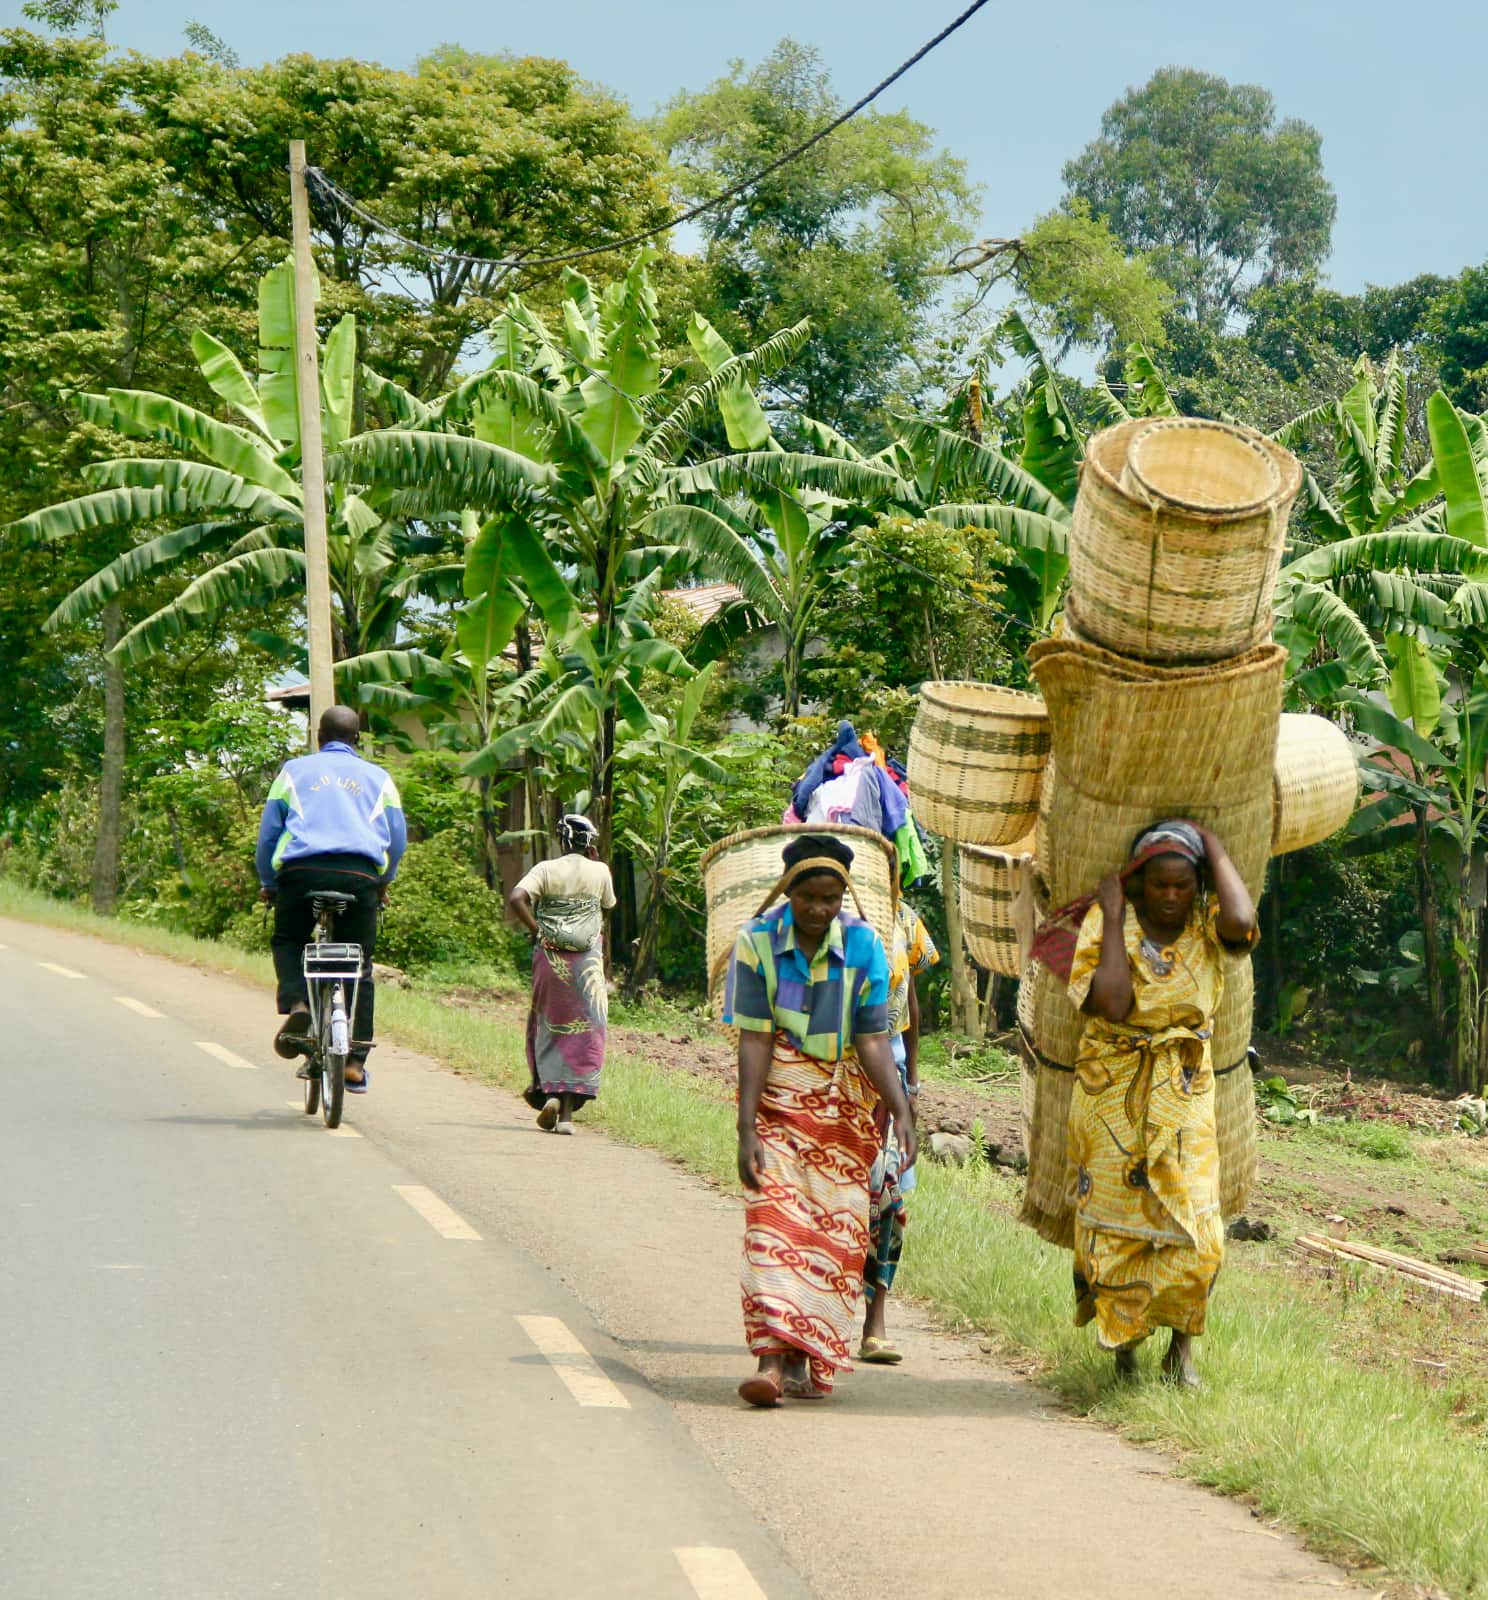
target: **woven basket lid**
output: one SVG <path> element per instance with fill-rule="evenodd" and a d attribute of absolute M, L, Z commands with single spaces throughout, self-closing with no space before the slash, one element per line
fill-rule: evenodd
<path fill-rule="evenodd" d="M 1143 501 L 1207 515 L 1245 515 L 1275 500 L 1282 490 L 1282 478 L 1276 462 L 1257 437 L 1227 424 L 1187 417 L 1156 420 L 1132 437 L 1122 475 L 1122 487 Z"/>

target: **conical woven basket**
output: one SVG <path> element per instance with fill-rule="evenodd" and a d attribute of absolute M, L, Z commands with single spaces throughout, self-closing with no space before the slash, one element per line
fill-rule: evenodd
<path fill-rule="evenodd" d="M 928 830 L 955 841 L 993 847 L 1008 845 L 1023 838 L 1034 825 L 1040 781 L 1051 741 L 1045 704 L 1034 695 L 972 682 L 942 681 L 923 684 L 908 751 L 909 786 L 917 818 Z"/>
<path fill-rule="evenodd" d="M 1227 661 L 1270 636 L 1274 587 L 1290 508 L 1301 483 L 1301 467 L 1291 453 L 1258 433 L 1215 422 L 1176 418 L 1132 420 L 1094 436 L 1088 446 L 1070 532 L 1070 594 L 1065 611 L 1076 633 L 1131 657 L 1159 662 Z"/>
<path fill-rule="evenodd" d="M 1271 855 L 1279 855 L 1321 842 L 1346 825 L 1357 804 L 1360 784 L 1355 750 L 1347 735 L 1335 723 L 1316 715 L 1282 714 L 1274 766 L 1274 816 Z"/>
<path fill-rule="evenodd" d="M 894 846 L 878 832 L 862 827 L 803 824 L 759 828 L 735 834 L 712 845 L 700 862 L 707 912 L 706 950 L 710 1000 L 715 1016 L 721 1015 L 721 998 L 728 962 L 743 924 L 758 914 L 783 873 L 782 851 L 793 838 L 803 835 L 828 835 L 842 840 L 855 852 L 850 874 L 862 912 L 851 893 L 844 897 L 844 910 L 864 917 L 879 934 L 887 950 L 891 949 L 898 896 L 898 860 Z"/>
<path fill-rule="evenodd" d="M 969 845 L 958 846 L 959 901 L 964 944 L 973 961 L 984 970 L 1008 977 L 1018 977 L 1023 970 L 1037 917 L 1034 883 L 1033 839 L 1032 834 L 1005 850 Z"/>

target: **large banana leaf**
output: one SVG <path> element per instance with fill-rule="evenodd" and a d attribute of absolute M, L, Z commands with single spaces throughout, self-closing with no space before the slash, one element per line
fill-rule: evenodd
<path fill-rule="evenodd" d="M 503 571 L 524 588 L 543 620 L 550 637 L 578 655 L 596 677 L 601 672 L 600 663 L 583 615 L 567 582 L 540 541 L 525 522 L 514 518 L 507 523 Z"/>
<path fill-rule="evenodd" d="M 948 527 L 974 527 L 994 532 L 1005 543 L 1016 548 L 1048 550 L 1060 555 L 1067 555 L 1069 522 L 1016 507 L 986 504 L 946 504 L 926 509 L 925 516 Z"/>
<path fill-rule="evenodd" d="M 1123 364 L 1129 399 L 1135 391 L 1137 402 L 1135 408 L 1127 407 L 1134 414 L 1149 418 L 1179 416 L 1180 412 L 1168 389 L 1155 360 L 1144 345 L 1138 343 L 1129 347 Z"/>
<path fill-rule="evenodd" d="M 415 649 L 400 650 L 391 649 L 365 653 L 344 659 L 334 664 L 333 673 L 338 687 L 345 688 L 369 684 L 410 684 L 426 678 L 450 679 L 454 674 L 449 664 L 427 652 Z"/>
<path fill-rule="evenodd" d="M 1020 463 L 1022 469 L 1039 482 L 1061 504 L 1072 507 L 1078 487 L 1080 463 L 1083 457 L 1083 443 L 1055 383 L 1050 380 L 1035 386 L 1024 408 L 1024 435 Z"/>
<path fill-rule="evenodd" d="M 397 422 L 410 429 L 427 429 L 433 425 L 433 413 L 431 408 L 405 388 L 375 372 L 372 368 L 364 365 L 360 368 L 364 391 L 370 399 L 384 406 Z"/>
<path fill-rule="evenodd" d="M 905 426 L 905 440 L 916 456 L 932 452 L 939 460 L 943 475 L 954 475 L 958 482 L 968 487 L 986 488 L 987 498 L 1068 522 L 1071 508 L 1057 498 L 1036 478 L 998 450 L 953 433 L 930 422 L 912 421 Z"/>
<path fill-rule="evenodd" d="M 866 458 L 841 434 L 827 424 L 817 419 L 802 416 L 797 419 L 817 454 L 846 460 L 861 461 Z M 796 328 L 807 329 L 809 325 L 801 322 Z"/>
<path fill-rule="evenodd" d="M 525 598 L 506 581 L 465 603 L 456 618 L 456 638 L 462 652 L 478 677 L 484 675 L 492 661 L 498 659 L 512 642 L 515 628 L 525 609 Z"/>
<path fill-rule="evenodd" d="M 1377 476 L 1383 482 L 1391 481 L 1400 470 L 1404 457 L 1406 437 L 1407 384 L 1396 353 L 1392 352 L 1384 377 L 1384 389 L 1380 406 L 1375 448 Z"/>
<path fill-rule="evenodd" d="M 299 522 L 300 508 L 221 469 L 185 462 L 168 460 L 148 464 L 155 469 L 153 485 L 130 484 L 79 497 L 38 511 L 10 525 L 8 531 L 24 540 L 50 540 L 174 516 L 238 511 L 261 522 Z M 123 463 L 132 468 L 140 463 Z"/>
<path fill-rule="evenodd" d="M 271 446 L 245 429 L 221 422 L 166 396 L 146 391 L 111 389 L 104 395 L 81 393 L 73 397 L 78 410 L 88 421 L 135 437 L 163 440 L 179 449 L 207 457 L 212 464 L 291 500 L 300 498 L 300 485 L 276 462 Z"/>
<path fill-rule="evenodd" d="M 326 341 L 320 368 L 321 391 L 324 408 L 324 447 L 330 450 L 336 449 L 350 437 L 353 425 L 356 364 L 356 327 L 354 315 L 349 313 L 340 319 Z"/>
<path fill-rule="evenodd" d="M 707 570 L 738 586 L 745 600 L 764 618 L 778 622 L 782 603 L 771 574 L 739 533 L 711 511 L 696 505 L 673 505 L 659 508 L 646 519 L 645 528 L 649 538 L 681 544 L 696 553 Z"/>
<path fill-rule="evenodd" d="M 461 436 L 433 432 L 389 429 L 358 435 L 327 460 L 327 474 L 332 480 L 395 488 L 417 489 L 452 513 L 464 507 L 503 509 L 526 500 L 532 492 L 556 485 L 558 475 L 552 468 L 495 445 Z"/>
<path fill-rule="evenodd" d="M 1446 502 L 1446 526 L 1448 534 L 1480 546 L 1488 546 L 1488 506 L 1485 502 L 1484 488 L 1467 430 L 1457 409 L 1443 392 L 1438 390 L 1427 402 L 1428 430 L 1438 477 Z"/>
<path fill-rule="evenodd" d="M 1446 754 L 1399 717 L 1373 700 L 1360 696 L 1347 701 L 1347 708 L 1357 730 L 1386 747 L 1400 751 L 1423 768 L 1448 768 L 1452 763 Z"/>
<path fill-rule="evenodd" d="M 558 397 L 524 374 L 492 366 L 468 380 L 432 405 L 432 416 L 440 422 L 472 416 L 500 418 L 492 409 L 493 400 L 506 406 L 512 419 L 512 438 L 508 440 L 492 432 L 479 435 L 536 460 L 548 455 L 542 444 L 549 434 L 555 437 L 562 453 L 573 459 L 585 471 L 601 477 L 609 465 Z M 519 426 L 520 421 L 528 424 L 524 431 Z"/>
<path fill-rule="evenodd" d="M 703 382 L 687 390 L 646 440 L 646 454 L 662 464 L 675 461 L 692 438 L 691 430 L 703 421 L 722 393 L 730 384 L 740 381 L 749 386 L 755 385 L 790 363 L 810 340 L 810 323 L 804 320 L 776 334 L 752 350 L 735 356 Z M 823 449 L 823 455 L 839 454 L 835 449 Z M 849 458 L 860 459 L 854 451 Z"/>
<path fill-rule="evenodd" d="M 257 391 L 232 350 L 205 330 L 197 330 L 191 336 L 191 347 L 206 381 L 213 391 L 239 411 L 271 444 L 275 442 L 264 418 Z"/>
<path fill-rule="evenodd" d="M 151 615 L 128 632 L 110 654 L 125 666 L 136 665 L 157 653 L 169 639 L 180 637 L 201 623 L 229 611 L 241 611 L 261 606 L 291 588 L 302 587 L 305 561 L 302 551 L 275 548 L 245 553 L 214 568 L 197 579 L 170 604 Z"/>
<path fill-rule="evenodd" d="M 258 294 L 260 375 L 258 391 L 265 420 L 271 435 L 285 445 L 299 446 L 299 422 L 295 362 L 294 271 L 293 261 L 287 260 L 266 273 L 260 281 Z"/>
<path fill-rule="evenodd" d="M 730 448 L 737 451 L 756 451 L 768 448 L 772 442 L 772 433 L 764 412 L 751 387 L 740 374 L 718 392 L 718 405 Z M 733 360 L 734 353 L 709 321 L 696 311 L 687 328 L 688 342 L 713 376 Z"/>
<path fill-rule="evenodd" d="M 99 610 L 139 578 L 190 551 L 211 549 L 240 530 L 237 522 L 201 522 L 170 531 L 127 551 L 72 590 L 54 610 L 43 625 L 43 631 L 49 633 L 81 621 Z"/>
<path fill-rule="evenodd" d="M 1460 538 L 1417 530 L 1398 529 L 1339 540 L 1288 563 L 1279 576 L 1283 579 L 1303 579 L 1320 582 L 1360 569 L 1402 569 L 1418 572 L 1459 572 L 1469 575 L 1488 572 L 1488 552 Z"/>
<path fill-rule="evenodd" d="M 1413 635 L 1394 632 L 1386 634 L 1384 641 L 1391 660 L 1388 688 L 1390 703 L 1397 716 L 1410 722 L 1416 732 L 1429 738 L 1436 728 L 1440 717 L 1442 701 L 1442 679 L 1430 651 L 1422 641 Z"/>
<path fill-rule="evenodd" d="M 1368 629 L 1353 610 L 1335 592 L 1318 585 L 1304 582 L 1291 588 L 1283 601 L 1283 609 L 1296 622 L 1327 642 L 1346 663 L 1358 682 L 1373 684 L 1384 678 L 1384 664 Z"/>
<path fill-rule="evenodd" d="M 699 488 L 714 487 L 719 493 L 755 495 L 760 489 L 783 489 L 792 494 L 802 489 L 814 489 L 848 501 L 874 501 L 888 498 L 904 487 L 895 474 L 865 463 L 787 452 L 761 451 L 716 458 L 694 469 Z"/>
<path fill-rule="evenodd" d="M 602 370 L 593 370 L 579 387 L 585 403 L 579 425 L 613 471 L 618 469 L 645 429 L 644 406 L 657 389 L 660 376 L 656 302 L 646 269 L 650 253 L 641 251 L 629 270 L 618 298 L 618 314 L 605 339 Z"/>

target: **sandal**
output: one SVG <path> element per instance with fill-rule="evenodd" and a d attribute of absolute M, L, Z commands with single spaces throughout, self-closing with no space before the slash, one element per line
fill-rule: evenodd
<path fill-rule="evenodd" d="M 858 1352 L 858 1359 L 866 1364 L 897 1365 L 903 1360 L 903 1355 L 888 1339 L 875 1336 L 864 1336 Z"/>
<path fill-rule="evenodd" d="M 782 1388 L 778 1375 L 772 1372 L 757 1372 L 738 1385 L 739 1396 L 752 1406 L 764 1409 L 777 1407 L 781 1404 Z"/>
<path fill-rule="evenodd" d="M 347 1079 L 344 1086 L 347 1093 L 356 1094 L 363 1094 L 367 1092 L 370 1082 L 370 1072 L 364 1061 L 361 1065 L 362 1077 L 358 1083 Z"/>

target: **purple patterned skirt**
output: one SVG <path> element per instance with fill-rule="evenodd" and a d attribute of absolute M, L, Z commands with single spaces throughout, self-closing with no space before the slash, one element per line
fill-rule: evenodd
<path fill-rule="evenodd" d="M 527 1055 L 532 1078 L 524 1098 L 538 1110 L 550 1096 L 567 1093 L 585 1101 L 597 1097 L 606 1044 L 608 1005 L 602 947 L 578 951 L 550 949 L 539 943 L 533 950 L 532 996 L 527 1029 Z"/>

